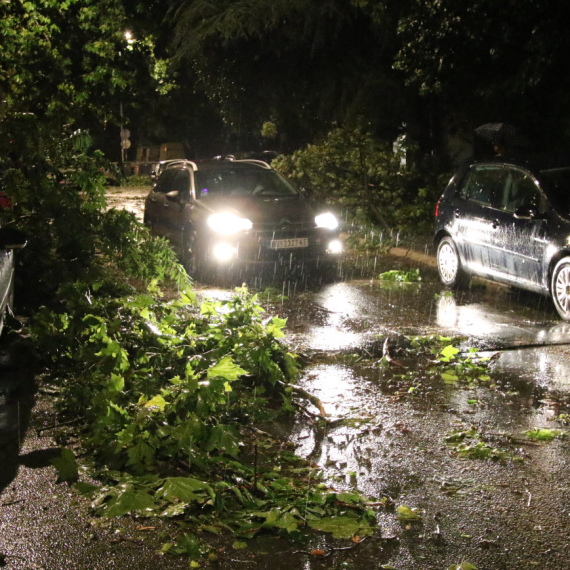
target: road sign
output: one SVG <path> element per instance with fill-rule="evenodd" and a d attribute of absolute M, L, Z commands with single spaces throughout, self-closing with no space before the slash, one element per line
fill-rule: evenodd
<path fill-rule="evenodd" d="M 121 128 L 120 133 L 121 140 L 128 140 L 130 137 L 130 130 L 126 129 L 122 129 Z"/>
<path fill-rule="evenodd" d="M 131 141 L 127 139 L 123 139 L 121 142 L 121 148 L 127 150 L 125 149 L 129 149 L 131 146 Z"/>

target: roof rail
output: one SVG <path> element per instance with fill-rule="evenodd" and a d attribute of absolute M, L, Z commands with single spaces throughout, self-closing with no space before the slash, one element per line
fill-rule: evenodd
<path fill-rule="evenodd" d="M 267 169 L 271 169 L 271 166 L 266 162 L 261 160 L 253 159 L 229 159 L 234 162 L 239 163 L 248 163 L 260 166 Z"/>
<path fill-rule="evenodd" d="M 187 165 L 191 167 L 193 171 L 196 171 L 198 168 L 195 162 L 184 159 L 170 159 L 172 160 L 161 161 L 160 163 L 165 170 L 173 166 L 183 165 Z"/>

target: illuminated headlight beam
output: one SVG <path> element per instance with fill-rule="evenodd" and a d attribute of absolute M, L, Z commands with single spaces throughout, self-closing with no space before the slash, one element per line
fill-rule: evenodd
<path fill-rule="evenodd" d="M 237 254 L 237 249 L 233 246 L 229 244 L 225 243 L 218 243 L 213 249 L 213 253 L 214 257 L 217 261 L 224 262 L 229 260 Z"/>
<path fill-rule="evenodd" d="M 332 254 L 338 254 L 342 253 L 342 242 L 339 240 L 334 240 L 330 242 L 329 242 L 328 246 L 327 251 Z"/>
<path fill-rule="evenodd" d="M 318 227 L 333 230 L 339 227 L 339 223 L 336 217 L 331 212 L 326 212 L 315 217 L 315 222 Z"/>
<path fill-rule="evenodd" d="M 217 213 L 210 216 L 207 221 L 208 226 L 214 231 L 222 235 L 232 235 L 241 231 L 246 231 L 251 229 L 253 225 L 249 219 L 240 217 L 227 211 L 226 213 Z"/>

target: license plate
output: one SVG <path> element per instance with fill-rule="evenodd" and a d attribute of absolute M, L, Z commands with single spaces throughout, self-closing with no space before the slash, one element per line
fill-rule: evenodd
<path fill-rule="evenodd" d="M 272 249 L 283 249 L 300 248 L 309 247 L 308 238 L 291 238 L 289 239 L 285 239 L 271 240 L 270 247 Z"/>

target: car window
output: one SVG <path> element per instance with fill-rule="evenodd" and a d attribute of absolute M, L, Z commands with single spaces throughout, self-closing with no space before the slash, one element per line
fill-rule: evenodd
<path fill-rule="evenodd" d="M 458 189 L 459 195 L 466 199 L 485 205 L 494 205 L 498 197 L 502 196 L 506 182 L 507 174 L 505 170 L 499 166 L 491 165 L 493 166 L 476 166 L 471 168 L 461 182 Z"/>
<path fill-rule="evenodd" d="M 190 185 L 190 178 L 188 170 L 185 169 L 179 170 L 177 168 L 176 173 L 172 186 L 172 190 L 176 190 L 182 195 L 188 196 Z"/>
<path fill-rule="evenodd" d="M 518 208 L 522 206 L 533 207 L 537 209 L 544 209 L 544 205 L 541 193 L 534 180 L 528 173 L 517 169 L 509 169 L 507 177 L 507 181 L 501 198 L 500 208 L 509 212 L 513 212 Z"/>
<path fill-rule="evenodd" d="M 545 190 L 554 207 L 562 214 L 566 215 L 570 215 L 570 168 L 557 168 L 553 169 L 543 170 L 539 172 L 539 176 L 541 185 Z"/>
<path fill-rule="evenodd" d="M 287 196 L 298 195 L 298 190 L 283 177 L 275 171 L 262 168 L 222 168 L 198 171 L 194 173 L 197 198 L 222 195 L 227 196 Z"/>
<path fill-rule="evenodd" d="M 153 191 L 160 193 L 167 193 L 175 189 L 175 182 L 177 175 L 179 171 L 176 169 L 167 169 L 159 178 L 155 187 Z"/>

